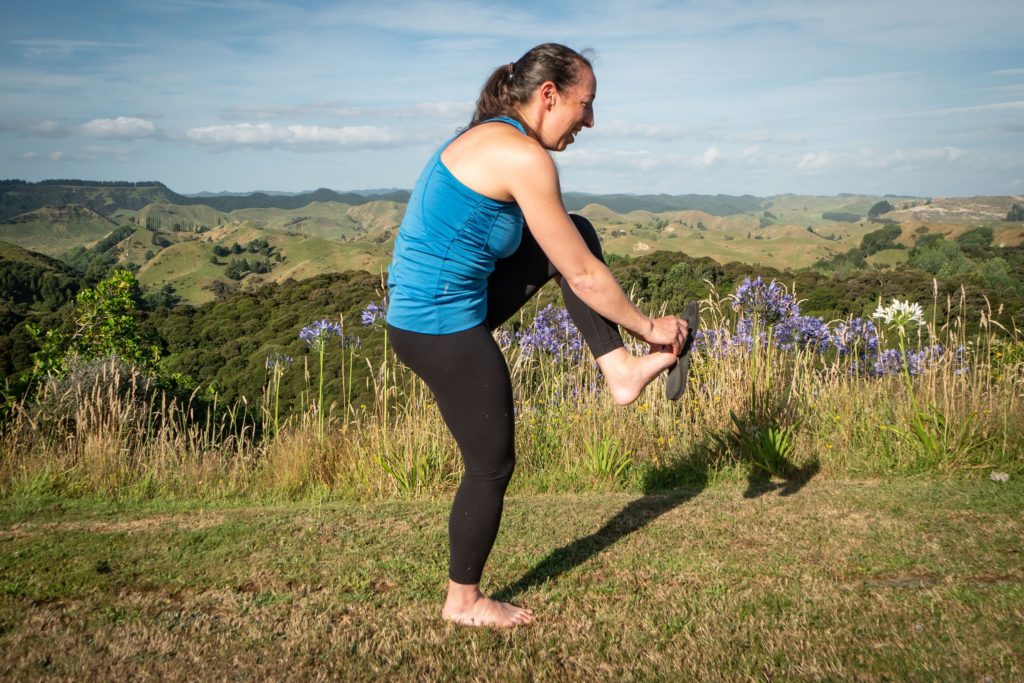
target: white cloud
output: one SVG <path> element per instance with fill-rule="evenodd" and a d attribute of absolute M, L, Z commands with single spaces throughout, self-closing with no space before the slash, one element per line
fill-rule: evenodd
<path fill-rule="evenodd" d="M 107 147 L 91 145 L 87 145 L 79 149 L 71 151 L 58 150 L 45 154 L 31 151 L 20 154 L 17 158 L 22 161 L 82 162 L 112 161 L 125 162 L 131 158 L 133 150 L 127 147 Z"/>
<path fill-rule="evenodd" d="M 415 103 L 405 107 L 383 108 L 362 107 L 340 102 L 324 102 L 301 105 L 272 105 L 229 108 L 222 113 L 221 118 L 230 121 L 265 121 L 285 119 L 307 119 L 311 118 L 398 117 L 433 116 L 449 118 L 456 117 L 468 119 L 474 110 L 474 103 L 467 101 L 438 101 Z"/>
<path fill-rule="evenodd" d="M 242 123 L 231 125 L 216 125 L 193 128 L 185 131 L 184 137 L 191 142 L 203 145 L 229 147 L 237 146 L 258 147 L 311 148 L 318 145 L 336 148 L 370 148 L 393 147 L 420 142 L 434 137 L 422 134 L 373 126 L 355 126 L 337 127 L 300 125 L 276 126 L 266 123 Z"/>
<path fill-rule="evenodd" d="M 121 116 L 113 119 L 108 118 L 91 120 L 81 126 L 80 131 L 86 136 L 103 138 L 126 139 L 145 137 L 149 136 L 156 132 L 156 127 L 153 122 L 142 118 Z"/>
<path fill-rule="evenodd" d="M 656 154 L 646 150 L 618 150 L 595 148 L 571 148 L 556 157 L 559 166 L 591 169 L 596 168 L 620 171 L 625 168 L 643 171 L 647 171 L 666 164 L 669 160 L 664 154 Z"/>
<path fill-rule="evenodd" d="M 968 156 L 968 151 L 955 147 L 944 147 L 940 148 L 900 149 L 878 151 L 868 148 L 861 149 L 859 155 L 859 161 L 862 166 L 869 168 L 883 168 L 911 166 L 935 162 L 956 162 Z"/>
<path fill-rule="evenodd" d="M 90 41 L 80 40 L 50 39 L 33 39 L 31 40 L 16 40 L 11 42 L 22 47 L 25 55 L 29 57 L 68 57 L 75 53 L 83 50 L 106 49 L 114 48 L 119 49 L 138 47 L 138 44 Z"/>
<path fill-rule="evenodd" d="M 683 139 L 702 139 L 706 140 L 715 136 L 715 132 L 708 128 L 680 126 L 673 124 L 630 123 L 619 121 L 611 121 L 607 123 L 599 123 L 594 129 L 594 135 L 607 138 L 640 139 L 652 139 L 664 141 L 671 141 Z"/>
<path fill-rule="evenodd" d="M 951 108 L 920 112 L 916 113 L 919 115 L 941 115 L 953 113 L 972 113 L 988 111 L 1024 110 L 1024 100 L 1011 101 Z"/>
<path fill-rule="evenodd" d="M 57 73 L 40 69 L 0 69 L 0 90 L 29 90 L 50 91 L 58 89 L 70 89 L 89 84 L 89 80 L 85 77 L 64 73 Z"/>
<path fill-rule="evenodd" d="M 44 120 L 30 125 L 28 128 L 29 132 L 42 136 L 51 137 L 56 137 L 66 135 L 68 131 L 66 126 L 55 121 L 49 120 Z"/>
<path fill-rule="evenodd" d="M 468 119 L 473 113 L 475 109 L 475 103 L 466 101 L 462 102 L 454 101 L 441 101 L 437 102 L 425 102 L 414 105 L 408 110 L 404 111 L 411 115 L 432 115 L 444 117 L 464 117 Z"/>
<path fill-rule="evenodd" d="M 60 137 L 68 134 L 69 130 L 67 126 L 54 120 L 31 121 L 22 119 L 9 119 L 7 120 L 0 120 L 0 131 L 11 131 L 19 133 L 44 137 Z"/>
<path fill-rule="evenodd" d="M 345 117 L 357 116 L 363 113 L 362 109 L 339 102 L 322 102 L 305 105 L 271 105 L 240 107 L 233 107 L 224 111 L 220 118 L 227 120 L 238 121 L 258 120 L 263 121 L 279 119 L 316 116 Z"/>
<path fill-rule="evenodd" d="M 709 146 L 700 157 L 699 164 L 703 166 L 711 166 L 722 157 L 721 153 L 716 146 Z"/>
<path fill-rule="evenodd" d="M 840 160 L 842 155 L 827 150 L 819 152 L 811 152 L 804 154 L 797 164 L 797 168 L 803 170 L 815 170 L 822 169 L 835 163 Z"/>

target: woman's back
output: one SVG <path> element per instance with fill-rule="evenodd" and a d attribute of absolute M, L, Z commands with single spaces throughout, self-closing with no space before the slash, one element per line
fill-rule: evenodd
<path fill-rule="evenodd" d="M 440 148 L 428 162 L 413 191 L 397 238 L 388 277 L 389 297 L 388 323 L 401 329 L 430 334 L 450 333 L 468 329 L 486 318 L 486 283 L 496 261 L 513 253 L 521 241 L 523 223 L 522 214 L 515 202 L 494 199 L 467 185 L 445 163 L 446 152 L 455 147 L 454 162 L 462 175 L 477 178 L 478 170 L 488 163 L 480 162 L 481 144 L 498 131 L 484 131 L 495 124 L 486 124 L 454 138 Z M 494 123 L 519 135 L 525 134 L 520 123 L 503 117 Z M 471 144 L 460 144 L 467 135 Z"/>

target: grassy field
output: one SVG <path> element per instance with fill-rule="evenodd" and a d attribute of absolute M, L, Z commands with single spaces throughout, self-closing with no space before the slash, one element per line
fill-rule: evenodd
<path fill-rule="evenodd" d="M 0 240 L 12 243 L 27 249 L 55 257 L 77 246 L 83 246 L 100 239 L 118 227 L 116 223 L 84 207 L 73 206 L 71 207 L 49 207 L 23 214 L 5 223 L 0 223 Z"/>
<path fill-rule="evenodd" d="M 621 493 L 511 497 L 484 588 L 535 610 L 535 624 L 509 633 L 448 625 L 438 617 L 447 563 L 446 532 L 447 498 L 367 503 L 336 501 L 264 504 L 172 502 L 136 504 L 20 498 L 0 502 L 0 678 L 7 680 L 197 679 L 316 680 L 699 680 L 1018 681 L 1024 678 L 1024 574 L 1020 540 L 1024 534 L 1024 489 L 1019 478 L 1001 484 L 978 477 L 843 481 L 819 479 L 748 487 L 736 479 L 648 495 Z"/>

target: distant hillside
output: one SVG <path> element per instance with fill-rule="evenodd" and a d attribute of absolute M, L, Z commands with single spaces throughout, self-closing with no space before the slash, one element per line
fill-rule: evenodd
<path fill-rule="evenodd" d="M 50 256 L 57 256 L 71 248 L 99 240 L 117 228 L 117 224 L 85 206 L 73 204 L 40 208 L 10 217 L 0 223 L 0 239 Z"/>
<path fill-rule="evenodd" d="M 172 202 L 179 204 L 203 204 L 224 212 L 252 208 L 275 208 L 289 210 L 301 208 L 315 202 L 337 202 L 355 206 L 378 200 L 389 200 L 403 203 L 408 201 L 409 191 L 398 191 L 370 197 L 350 192 L 341 193 L 322 188 L 312 192 L 295 195 L 272 195 L 258 192 L 246 195 L 236 195 L 196 198 L 182 198 L 187 200 Z"/>
<path fill-rule="evenodd" d="M 312 192 L 295 195 L 272 195 L 264 193 L 253 193 L 245 195 L 222 195 L 207 197 L 189 197 L 178 194 L 159 182 L 104 182 L 73 180 L 48 180 L 34 183 L 18 180 L 0 180 L 0 222 L 5 222 L 14 216 L 44 207 L 75 204 L 84 206 L 104 216 L 109 216 L 119 210 L 139 210 L 150 204 L 163 203 L 182 205 L 204 205 L 226 212 L 246 208 L 269 208 L 294 209 L 303 207 L 313 202 L 337 202 L 354 205 L 381 200 L 407 202 L 409 194 L 406 190 L 368 196 L 350 192 L 342 193 L 322 188 Z"/>
<path fill-rule="evenodd" d="M 619 213 L 627 213 L 637 210 L 656 212 L 688 210 L 696 210 L 717 216 L 725 216 L 755 211 L 762 207 L 764 199 L 749 195 L 736 196 L 726 195 L 698 195 L 694 194 L 680 195 L 632 195 L 626 194 L 594 195 L 583 193 L 569 192 L 563 194 L 563 201 L 568 211 L 577 211 L 591 204 L 599 204 Z"/>
<path fill-rule="evenodd" d="M 151 203 L 158 202 L 180 203 L 187 198 L 178 195 L 159 182 L 139 183 L 98 183 L 74 180 L 50 180 L 33 183 L 17 180 L 0 181 L 0 222 L 7 222 L 10 218 L 45 207 L 80 205 L 107 217 L 119 209 L 138 210 Z"/>

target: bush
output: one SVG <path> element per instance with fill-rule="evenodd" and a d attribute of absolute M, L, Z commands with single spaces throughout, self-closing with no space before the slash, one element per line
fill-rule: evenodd
<path fill-rule="evenodd" d="M 59 376 L 51 375 L 28 407 L 29 423 L 44 436 L 77 431 L 85 427 L 82 423 L 99 418 L 93 411 L 83 410 L 86 405 L 119 407 L 117 430 L 144 430 L 151 419 L 158 390 L 155 379 L 130 362 L 116 355 L 88 359 L 76 356 L 66 360 L 66 372 Z"/>

